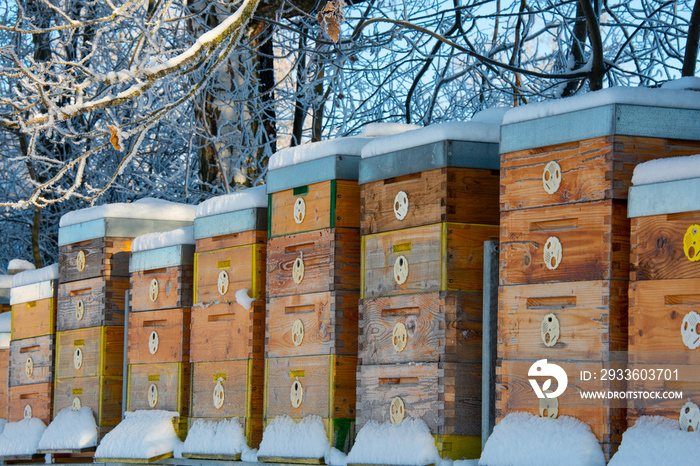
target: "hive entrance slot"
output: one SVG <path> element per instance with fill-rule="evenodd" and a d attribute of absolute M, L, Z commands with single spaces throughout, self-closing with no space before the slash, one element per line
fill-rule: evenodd
<path fill-rule="evenodd" d="M 315 308 L 314 304 L 305 304 L 303 305 L 285 306 L 284 311 L 285 314 L 301 314 L 310 313 L 314 312 Z"/>
<path fill-rule="evenodd" d="M 33 399 L 37 399 L 39 398 L 39 394 L 37 393 L 26 393 L 24 394 L 20 394 L 20 399 L 23 400 Z"/>
<path fill-rule="evenodd" d="M 208 321 L 210 322 L 227 321 L 231 321 L 235 320 L 236 316 L 235 314 L 221 314 L 217 315 L 212 315 L 208 316 Z"/>
<path fill-rule="evenodd" d="M 569 230 L 578 228 L 578 219 L 575 218 L 571 219 L 557 219 L 545 221 L 531 222 L 530 225 L 530 231 L 552 231 Z"/>
<path fill-rule="evenodd" d="M 527 298 L 526 306 L 530 309 L 551 309 L 571 306 L 575 306 L 577 301 L 576 296 L 554 296 L 550 297 L 535 297 Z"/>
<path fill-rule="evenodd" d="M 416 179 L 420 179 L 422 176 L 422 172 L 416 172 L 418 173 L 414 173 L 397 177 L 388 178 L 383 181 L 383 184 L 386 185 L 393 184 L 399 182 L 407 181 Z"/>
<path fill-rule="evenodd" d="M 388 377 L 384 378 L 379 378 L 379 385 L 401 385 L 418 384 L 418 377 Z"/>
<path fill-rule="evenodd" d="M 167 320 L 147 320 L 149 321 L 144 321 L 143 326 L 144 328 L 151 327 L 165 327 L 167 324 Z"/>
<path fill-rule="evenodd" d="M 222 235 L 210 238 L 212 242 L 220 242 L 225 241 L 230 239 L 234 239 L 238 237 L 240 233 L 231 233 L 233 234 Z"/>
<path fill-rule="evenodd" d="M 684 295 L 664 295 L 664 301 L 665 305 L 700 305 L 700 294 L 688 294 Z"/>
<path fill-rule="evenodd" d="M 35 346 L 31 346 L 20 348 L 20 353 L 34 352 L 40 349 L 40 346 L 38 345 L 33 345 Z"/>
<path fill-rule="evenodd" d="M 394 316 L 401 315 L 399 316 L 408 315 L 419 315 L 421 309 L 417 307 L 404 307 L 402 308 L 394 308 L 382 309 L 381 313 L 383 317 L 384 316 Z"/>
<path fill-rule="evenodd" d="M 91 290 L 91 288 L 82 288 L 84 289 L 79 289 L 70 291 L 70 296 L 74 296 L 89 293 Z"/>
<path fill-rule="evenodd" d="M 285 248 L 285 253 L 295 253 L 303 251 L 312 250 L 313 250 L 315 246 L 315 242 L 304 242 L 306 243 L 301 243 L 293 245 L 287 246 Z"/>
<path fill-rule="evenodd" d="M 157 269 L 152 269 L 146 270 L 142 273 L 145 275 L 160 274 L 167 272 L 167 268 L 155 268 Z"/>

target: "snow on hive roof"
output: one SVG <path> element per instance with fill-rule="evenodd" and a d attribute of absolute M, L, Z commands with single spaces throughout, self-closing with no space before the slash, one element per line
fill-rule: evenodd
<path fill-rule="evenodd" d="M 196 419 L 188 431 L 182 452 L 190 453 L 209 454 L 233 455 L 241 453 L 249 450 L 243 430 L 237 418 L 217 420 Z"/>
<path fill-rule="evenodd" d="M 654 466 L 664 464 L 679 466 L 688 466 L 697 465 L 700 461 L 700 432 L 687 432 L 680 430 L 678 420 L 657 416 L 643 416 L 638 419 L 635 424 L 624 433 L 620 447 L 609 463 L 609 466 Z"/>
<path fill-rule="evenodd" d="M 196 206 L 150 198 L 145 198 L 140 200 L 129 203 L 121 203 L 107 204 L 83 209 L 67 213 L 61 217 L 59 227 L 65 227 L 71 225 L 108 217 L 120 218 L 183 221 L 193 221 Z"/>
<path fill-rule="evenodd" d="M 45 424 L 39 418 L 27 418 L 17 422 L 10 422 L 5 425 L 5 428 L 0 435 L 0 456 L 31 455 L 36 453 L 38 444 L 42 435 L 46 428 Z"/>
<path fill-rule="evenodd" d="M 322 458 L 329 452 L 330 446 L 322 419 L 318 416 L 306 416 L 298 424 L 289 415 L 275 417 L 266 427 L 259 448 L 258 457 L 269 456 L 277 457 L 312 458 Z"/>
<path fill-rule="evenodd" d="M 12 259 L 8 264 L 7 270 L 10 275 L 13 275 L 19 272 L 27 270 L 32 270 L 36 268 L 34 264 L 28 261 L 21 259 Z"/>
<path fill-rule="evenodd" d="M 172 419 L 179 416 L 178 413 L 159 410 L 139 410 L 132 412 L 125 412 L 125 418 L 119 424 L 102 439 L 95 453 L 95 458 L 115 458 L 146 459 L 155 457 L 172 452 L 177 448 L 180 442 L 174 430 Z"/>
<path fill-rule="evenodd" d="M 588 425 L 573 417 L 563 416 L 556 418 L 540 417 L 524 412 L 516 412 L 508 415 L 496 425 L 486 444 L 479 463 L 491 466 L 522 464 L 584 466 L 605 466 L 605 460 L 601 447 Z"/>
<path fill-rule="evenodd" d="M 640 185 L 694 178 L 700 178 L 700 154 L 695 155 L 665 158 L 651 160 L 640 164 L 636 166 L 633 173 L 632 182 L 635 185 Z"/>
<path fill-rule="evenodd" d="M 195 218 L 200 218 L 225 213 L 253 208 L 258 208 L 267 207 L 268 197 L 267 199 L 266 188 L 263 184 L 255 187 L 242 190 L 209 199 L 203 202 L 196 207 Z"/>
<path fill-rule="evenodd" d="M 700 91 L 700 77 L 690 76 L 686 77 L 682 77 L 678 79 L 669 81 L 661 85 L 662 89 L 681 90 L 691 90 Z"/>
<path fill-rule="evenodd" d="M 13 276 L 9 275 L 0 275 L 0 289 L 2 289 L 11 288 Z"/>
<path fill-rule="evenodd" d="M 660 89 L 638 87 L 614 87 L 562 99 L 558 99 L 535 103 L 516 107 L 507 112 L 503 120 L 504 125 L 542 118 L 612 104 L 623 104 L 700 110 L 700 94 L 692 90 L 688 90 L 685 84 L 682 90 L 672 86 Z"/>
<path fill-rule="evenodd" d="M 2 312 L 4 313 L 0 313 L 0 333 L 4 333 L 11 332 L 11 312 Z"/>
<path fill-rule="evenodd" d="M 61 449 L 78 450 L 84 448 L 93 447 L 97 445 L 97 428 L 93 412 L 90 407 L 84 406 L 78 410 L 74 410 L 70 407 L 63 408 L 45 430 L 39 442 L 38 447 L 39 450 L 54 450 Z"/>
<path fill-rule="evenodd" d="M 394 425 L 388 422 L 381 424 L 375 421 L 369 421 L 358 433 L 354 445 L 347 458 L 348 463 L 361 464 L 410 465 L 439 464 L 440 459 L 435 442 L 426 423 L 420 419 L 404 419 L 401 423 Z"/>
<path fill-rule="evenodd" d="M 40 269 L 23 271 L 17 274 L 12 277 L 12 287 L 18 287 L 35 283 L 58 279 L 58 264 L 52 264 L 52 265 L 44 267 Z"/>
<path fill-rule="evenodd" d="M 162 232 L 155 232 L 142 235 L 135 238 L 132 242 L 132 252 L 138 252 L 171 246 L 187 244 L 195 245 L 194 235 L 192 226 Z"/>

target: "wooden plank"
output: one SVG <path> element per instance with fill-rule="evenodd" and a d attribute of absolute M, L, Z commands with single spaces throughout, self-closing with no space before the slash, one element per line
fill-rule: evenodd
<path fill-rule="evenodd" d="M 212 419 L 218 419 L 227 417 L 252 418 L 262 418 L 262 413 L 264 374 L 264 364 L 262 360 L 247 360 L 204 362 L 195 363 L 192 365 L 191 404 L 190 408 L 191 416 Z M 213 400 L 213 395 L 219 381 L 223 390 L 223 403 L 220 408 L 216 407 Z"/>
<path fill-rule="evenodd" d="M 608 360 L 614 351 L 627 351 L 628 332 L 627 303 L 628 282 L 621 280 L 608 281 L 587 281 L 546 284 L 503 286 L 499 288 L 498 332 L 498 357 L 506 359 L 538 358 L 543 355 L 556 359 Z M 557 342 L 549 348 L 542 339 L 543 319 L 550 314 L 554 314 L 559 324 L 559 336 Z"/>
<path fill-rule="evenodd" d="M 360 304 L 359 355 L 360 364 L 388 364 L 418 362 L 463 362 L 480 363 L 482 351 L 482 294 L 469 292 L 432 292 L 362 300 Z M 406 335 L 405 346 L 394 346 L 394 328 L 400 324 L 405 328 Z"/>
<path fill-rule="evenodd" d="M 191 307 L 193 302 L 193 287 L 194 275 L 192 266 L 177 266 L 132 273 L 130 281 L 130 311 L 143 311 L 161 309 Z M 156 280 L 158 292 L 154 295 L 150 294 L 153 280 Z M 152 300 L 151 296 L 155 296 L 156 300 Z"/>
<path fill-rule="evenodd" d="M 267 231 L 255 230 L 251 230 L 214 237 L 208 238 L 203 238 L 196 240 L 196 252 L 204 252 L 232 247 L 254 244 L 265 245 L 267 242 Z"/>
<path fill-rule="evenodd" d="M 368 183 L 361 185 L 361 235 L 365 235 L 444 222 L 451 222 L 485 224 L 499 224 L 499 172 L 494 170 L 447 167 L 430 170 Z M 399 221 L 394 211 L 395 198 L 401 190 L 407 195 L 408 209 L 405 217 Z"/>
<path fill-rule="evenodd" d="M 205 306 L 199 305 L 193 307 L 191 315 L 190 346 L 190 362 L 224 361 L 240 359 L 259 359 L 263 357 L 265 325 L 265 304 L 261 301 L 254 301 L 250 310 L 247 310 L 237 303 L 227 303 L 213 304 Z"/>
<path fill-rule="evenodd" d="M 700 404 L 700 373 L 697 369 L 697 364 L 655 364 L 629 364 L 629 370 L 639 375 L 638 380 L 631 379 L 628 383 L 628 391 L 653 392 L 655 397 L 661 391 L 666 398 L 654 398 L 641 396 L 628 400 L 628 421 L 632 422 L 642 416 L 665 416 L 678 421 L 681 409 L 688 400 Z M 674 395 L 668 392 L 674 392 L 681 398 L 669 398 Z"/>
<path fill-rule="evenodd" d="M 129 313 L 129 323 L 127 357 L 128 364 L 142 364 L 176 362 L 188 362 L 190 347 L 190 308 L 179 308 Z M 152 332 L 156 332 L 158 345 L 154 347 L 150 344 Z M 154 353 L 150 351 L 155 348 Z"/>
<path fill-rule="evenodd" d="M 96 463 L 106 462 L 125 463 L 131 463 L 142 464 L 153 463 L 157 461 L 173 457 L 173 452 L 166 453 L 148 458 L 95 458 L 94 461 Z"/>
<path fill-rule="evenodd" d="M 40 300 L 23 303 L 12 306 L 12 322 L 11 335 L 13 340 L 18 340 L 52 334 L 55 333 L 56 313 L 57 300 L 53 298 L 40 299 Z"/>
<path fill-rule="evenodd" d="M 73 406 L 74 399 L 78 398 L 81 405 L 90 407 L 95 415 L 96 422 L 98 427 L 114 427 L 121 421 L 122 407 L 122 377 L 84 377 L 82 378 L 68 378 L 56 379 L 54 389 L 54 417 L 64 408 Z M 101 429 L 101 435 L 98 440 L 110 429 Z"/>
<path fill-rule="evenodd" d="M 183 452 L 182 455 L 183 458 L 192 459 L 210 460 L 221 461 L 241 461 L 241 453 L 231 455 L 225 454 L 217 454 L 195 453 L 191 453 Z"/>
<path fill-rule="evenodd" d="M 65 283 L 97 277 L 111 278 L 116 277 L 130 277 L 128 269 L 132 238 L 102 237 L 93 239 L 59 246 L 59 273 L 61 283 Z M 78 256 L 81 251 L 84 255 L 84 267 L 81 272 L 78 268 Z"/>
<path fill-rule="evenodd" d="M 10 367 L 9 386 L 15 386 L 54 382 L 54 367 L 55 335 L 46 335 L 40 337 L 28 338 L 20 340 L 14 340 L 10 342 Z"/>
<path fill-rule="evenodd" d="M 0 349 L 0 417 L 7 418 L 9 406 L 9 375 L 10 353 L 9 347 L 4 349 Z"/>
<path fill-rule="evenodd" d="M 325 458 L 304 458 L 298 457 L 258 456 L 257 459 L 259 462 L 268 463 L 296 464 L 315 464 L 324 465 L 325 463 Z"/>
<path fill-rule="evenodd" d="M 48 425 L 52 419 L 53 391 L 53 383 L 48 382 L 27 385 L 13 386 L 9 388 L 9 398 L 8 421 L 13 422 L 21 421 L 25 416 L 25 410 L 28 405 L 31 410 L 31 416 L 38 418 Z"/>
<path fill-rule="evenodd" d="M 94 377 L 103 376 L 123 376 L 124 327 L 93 327 L 95 328 L 71 330 L 57 333 L 56 378 Z"/>
<path fill-rule="evenodd" d="M 337 291 L 294 295 L 268 299 L 266 316 L 265 349 L 266 357 L 271 358 L 310 355 L 332 354 L 357 355 L 358 315 L 359 293 Z M 293 339 L 293 328 L 297 320 L 301 321 L 303 328 L 303 336 L 298 346 Z"/>
<path fill-rule="evenodd" d="M 127 410 L 131 411 L 143 409 L 147 410 L 154 409 L 178 412 L 181 417 L 189 416 L 190 384 L 190 363 L 153 363 L 151 364 L 141 364 L 129 365 L 128 391 Z M 151 385 L 155 386 L 156 397 L 149 395 Z M 155 400 L 155 405 L 151 406 L 151 400 Z"/>
<path fill-rule="evenodd" d="M 358 229 L 338 228 L 329 228 L 270 239 L 268 245 L 267 268 L 267 294 L 270 298 L 279 296 L 341 290 L 356 291 L 360 286 L 360 235 Z M 303 261 L 304 272 L 300 282 L 296 283 L 294 279 L 295 261 Z"/>
<path fill-rule="evenodd" d="M 639 281 L 651 280 L 691 279 L 700 277 L 700 262 L 691 262 L 684 253 L 684 237 L 689 228 L 693 225 L 700 224 L 700 211 L 631 218 L 631 251 L 630 256 L 631 268 L 630 279 Z"/>
<path fill-rule="evenodd" d="M 97 277 L 91 279 L 59 284 L 57 318 L 56 330 L 59 332 L 69 330 L 110 325 L 124 325 L 124 304 L 125 293 L 129 288 L 129 277 L 117 277 L 109 279 L 102 277 Z M 78 319 L 80 313 L 76 311 L 82 307 L 82 317 Z"/>
<path fill-rule="evenodd" d="M 205 304 L 223 302 L 235 302 L 235 293 L 241 289 L 247 289 L 250 297 L 257 299 L 263 299 L 265 295 L 265 281 L 266 247 L 262 245 L 246 245 L 222 249 L 195 253 L 195 262 L 196 266 L 195 277 L 195 303 Z M 228 285 L 224 294 L 220 293 L 218 286 L 221 271 L 228 273 Z"/>

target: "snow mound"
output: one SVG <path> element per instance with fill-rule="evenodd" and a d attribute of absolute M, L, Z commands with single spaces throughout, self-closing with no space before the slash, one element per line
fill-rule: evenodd
<path fill-rule="evenodd" d="M 700 154 L 695 155 L 665 158 L 651 160 L 637 165 L 634 170 L 632 180 L 633 185 L 640 185 L 694 178 L 700 178 Z"/>
<path fill-rule="evenodd" d="M 155 232 L 142 235 L 135 238 L 132 242 L 132 253 L 178 245 L 188 244 L 195 245 L 193 227 L 190 226 L 164 232 Z"/>
<path fill-rule="evenodd" d="M 49 425 L 43 433 L 38 445 L 38 450 L 57 450 L 61 449 L 78 450 L 84 448 L 93 447 L 97 445 L 97 428 L 94 416 L 91 407 L 84 406 L 78 410 L 74 410 L 70 407 L 62 409 Z"/>
<path fill-rule="evenodd" d="M 0 435 L 0 456 L 31 455 L 36 454 L 39 441 L 46 428 L 45 424 L 39 418 L 30 418 L 15 422 L 8 422 Z"/>
<path fill-rule="evenodd" d="M 312 458 L 323 458 L 331 450 L 322 418 L 318 416 L 306 416 L 298 423 L 286 415 L 276 417 L 269 423 L 264 432 L 258 453 L 258 457 L 270 456 L 277 457 Z"/>
<path fill-rule="evenodd" d="M 4 333 L 0 333 L 0 349 L 10 349 L 11 333 L 9 332 L 2 332 Z M 6 312 L 5 314 L 10 314 L 10 312 Z"/>
<path fill-rule="evenodd" d="M 188 453 L 233 455 L 249 451 L 241 424 L 237 418 L 232 419 L 214 420 L 196 419 L 189 430 L 184 444 L 183 451 Z"/>
<path fill-rule="evenodd" d="M 236 211 L 253 208 L 266 208 L 268 200 L 265 184 L 255 187 L 242 190 L 209 199 L 203 202 L 196 207 L 195 218 L 199 218 Z"/>
<path fill-rule="evenodd" d="M 679 90 L 687 90 L 700 91 L 700 77 L 690 76 L 686 77 L 682 77 L 678 79 L 669 81 L 661 85 L 662 89 Z"/>
<path fill-rule="evenodd" d="M 102 439 L 95 453 L 95 458 L 114 458 L 147 459 L 173 452 L 181 442 L 176 435 L 173 424 L 173 418 L 179 417 L 178 413 L 160 410 L 138 410 L 133 412 L 126 412 L 124 420 L 120 423 Z"/>
<path fill-rule="evenodd" d="M 398 134 L 408 131 L 419 129 L 422 127 L 414 124 L 396 123 L 370 123 L 363 128 L 359 136 L 374 138 L 375 137 L 381 137 Z"/>
<path fill-rule="evenodd" d="M 678 466 L 688 466 L 700 464 L 700 432 L 686 432 L 681 430 L 677 420 L 659 416 L 643 416 L 637 420 L 635 424 L 623 434 L 622 442 L 617 452 L 610 461 L 609 466 L 655 466 L 663 464 Z"/>
<path fill-rule="evenodd" d="M 494 108 L 489 108 L 476 113 L 470 120 L 470 122 L 486 123 L 501 126 L 505 115 L 512 107 L 492 107 Z"/>
<path fill-rule="evenodd" d="M 119 218 L 142 219 L 160 220 L 183 221 L 193 221 L 196 206 L 178 203 L 151 198 L 146 198 L 130 203 L 121 203 L 107 204 L 88 208 L 70 212 L 61 217 L 59 226 L 64 227 L 89 221 L 108 217 Z"/>
<path fill-rule="evenodd" d="M 11 332 L 11 312 L 5 312 L 0 314 L 0 333 L 4 333 Z"/>
<path fill-rule="evenodd" d="M 426 423 L 420 419 L 405 419 L 398 424 L 380 423 L 371 420 L 359 431 L 353 447 L 348 455 L 347 462 L 355 464 L 414 465 L 439 464 L 441 460 L 434 440 Z"/>
<path fill-rule="evenodd" d="M 49 266 L 34 270 L 27 270 L 17 274 L 12 277 L 12 287 L 16 287 L 58 279 L 58 264 L 53 264 Z"/>
<path fill-rule="evenodd" d="M 573 417 L 561 416 L 556 419 L 535 416 L 529 413 L 517 412 L 508 415 L 496 425 L 484 448 L 478 465 L 489 465 L 487 466 L 510 465 L 557 466 L 561 465 L 574 466 L 605 465 L 605 458 L 599 443 L 588 425 Z"/>
<path fill-rule="evenodd" d="M 28 261 L 21 259 L 12 259 L 8 264 L 7 271 L 8 269 L 8 274 L 13 275 L 19 272 L 27 270 L 32 270 L 36 268 L 34 264 Z"/>

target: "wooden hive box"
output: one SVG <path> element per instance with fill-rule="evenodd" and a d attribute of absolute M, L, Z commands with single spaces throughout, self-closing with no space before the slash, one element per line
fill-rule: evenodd
<path fill-rule="evenodd" d="M 8 422 L 17 422 L 28 417 L 34 417 L 39 419 L 48 425 L 51 421 L 53 417 L 53 413 L 52 409 L 54 396 L 53 395 L 53 382 L 44 382 L 32 384 L 13 386 L 9 387 L 9 399 Z"/>
<path fill-rule="evenodd" d="M 129 277 L 116 277 L 112 278 L 96 277 L 91 279 L 59 284 L 57 319 L 57 332 L 103 326 L 111 326 L 124 325 L 125 292 L 129 290 Z"/>
<path fill-rule="evenodd" d="M 127 364 L 177 363 L 189 361 L 190 345 L 190 319 L 191 313 L 190 308 L 175 308 L 136 312 L 129 315 L 129 322 L 127 346 Z"/>
<path fill-rule="evenodd" d="M 42 384 L 52 384 L 54 380 L 55 334 L 17 340 L 10 341 L 10 374 L 9 383 L 10 387 L 25 385 Z"/>
<path fill-rule="evenodd" d="M 133 253 L 130 263 L 131 278 L 130 283 L 130 311 L 138 312 L 158 309 L 181 308 L 189 308 L 193 305 L 194 259 L 194 245 L 186 244 L 180 244 L 171 246 L 145 250 Z"/>
<path fill-rule="evenodd" d="M 247 289 L 249 296 L 255 299 L 264 299 L 265 291 L 266 246 L 262 244 L 248 244 L 221 249 L 195 253 L 194 266 L 195 266 L 194 303 L 201 303 L 206 304 L 223 302 L 227 303 L 236 302 L 235 293 L 241 289 Z"/>
<path fill-rule="evenodd" d="M 44 280 L 39 282 L 13 287 L 12 294 L 12 339 L 16 340 L 54 334 L 56 329 L 57 289 L 57 280 Z"/>
<path fill-rule="evenodd" d="M 0 347 L 0 417 L 7 419 L 9 406 L 9 367 L 10 351 L 9 347 Z"/>
<path fill-rule="evenodd" d="M 127 407 L 127 411 L 156 409 L 177 412 L 180 416 L 180 426 L 186 429 L 190 405 L 190 371 L 191 367 L 189 363 L 173 362 L 169 363 L 158 363 L 129 365 Z M 178 431 L 182 435 L 187 432 Z"/>
<path fill-rule="evenodd" d="M 113 377 L 121 377 L 123 373 L 124 327 L 96 327 L 84 329 L 71 330 L 57 333 L 56 379 L 73 378 L 98 377 L 108 376 Z"/>
<path fill-rule="evenodd" d="M 192 308 L 190 339 L 190 362 L 223 361 L 254 359 L 261 359 L 263 355 L 265 324 L 265 306 L 263 302 L 253 302 L 250 311 L 237 303 L 223 303 L 207 305 L 197 305 Z"/>
<path fill-rule="evenodd" d="M 63 409 L 67 407 L 76 407 L 89 406 L 93 411 L 98 429 L 98 442 L 108 432 L 121 421 L 122 407 L 122 377 L 103 376 L 101 377 L 57 378 L 54 387 L 53 414 L 55 416 Z"/>

